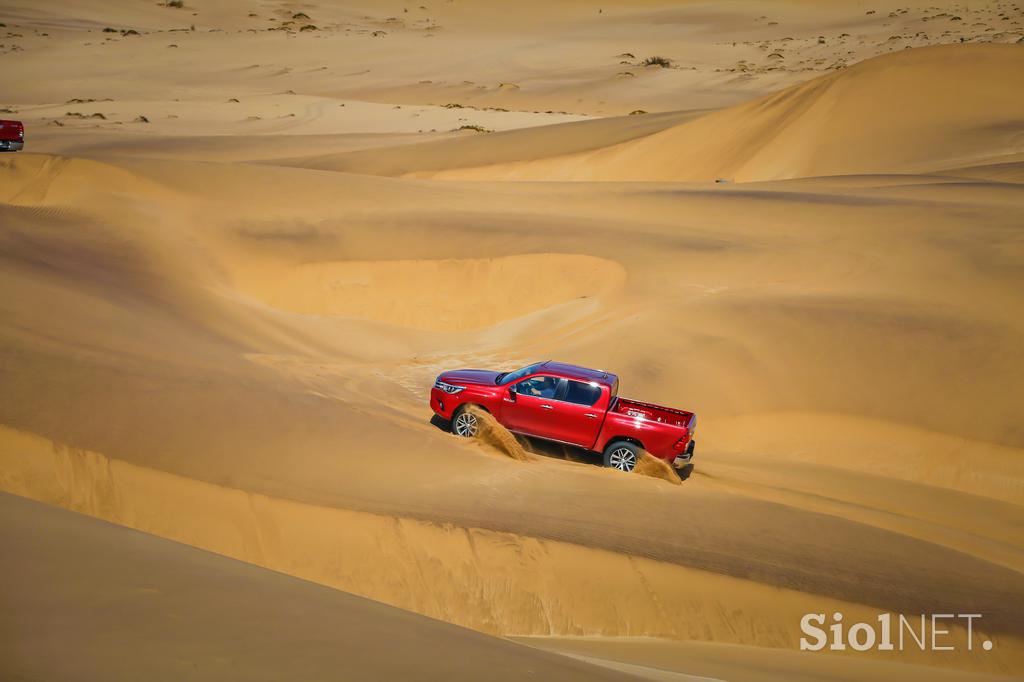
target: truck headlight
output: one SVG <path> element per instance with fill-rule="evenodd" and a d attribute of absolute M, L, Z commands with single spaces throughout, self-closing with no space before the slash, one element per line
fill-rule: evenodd
<path fill-rule="evenodd" d="M 438 379 L 435 383 L 435 388 L 439 389 L 449 394 L 455 394 L 465 390 L 465 386 L 459 386 L 446 383 Z"/>

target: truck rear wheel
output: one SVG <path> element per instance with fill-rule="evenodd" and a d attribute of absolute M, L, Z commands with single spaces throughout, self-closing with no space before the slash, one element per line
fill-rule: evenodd
<path fill-rule="evenodd" d="M 604 465 L 610 468 L 614 468 L 624 472 L 631 472 L 635 469 L 640 457 L 640 449 L 636 444 L 626 441 L 614 441 L 605 448 L 604 455 Z"/>

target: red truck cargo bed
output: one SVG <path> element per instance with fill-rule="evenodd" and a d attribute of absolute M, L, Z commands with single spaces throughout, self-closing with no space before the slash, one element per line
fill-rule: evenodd
<path fill-rule="evenodd" d="M 629 416 L 636 417 L 651 421 L 670 424 L 682 427 L 689 426 L 694 413 L 628 399 L 619 397 L 612 411 Z"/>

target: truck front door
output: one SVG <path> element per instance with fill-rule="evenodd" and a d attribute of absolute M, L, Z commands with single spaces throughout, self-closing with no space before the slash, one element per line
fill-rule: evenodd
<path fill-rule="evenodd" d="M 556 434 L 559 430 L 555 417 L 555 397 L 564 379 L 542 375 L 537 375 L 523 380 L 514 385 L 514 391 L 508 395 L 502 405 L 501 422 L 510 430 L 543 438 L 559 438 Z"/>

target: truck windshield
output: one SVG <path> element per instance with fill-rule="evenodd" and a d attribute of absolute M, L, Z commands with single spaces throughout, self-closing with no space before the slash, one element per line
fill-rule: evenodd
<path fill-rule="evenodd" d="M 496 384 L 501 385 L 506 385 L 517 381 L 531 374 L 539 369 L 545 363 L 539 362 L 508 373 L 499 374 L 496 378 Z"/>

